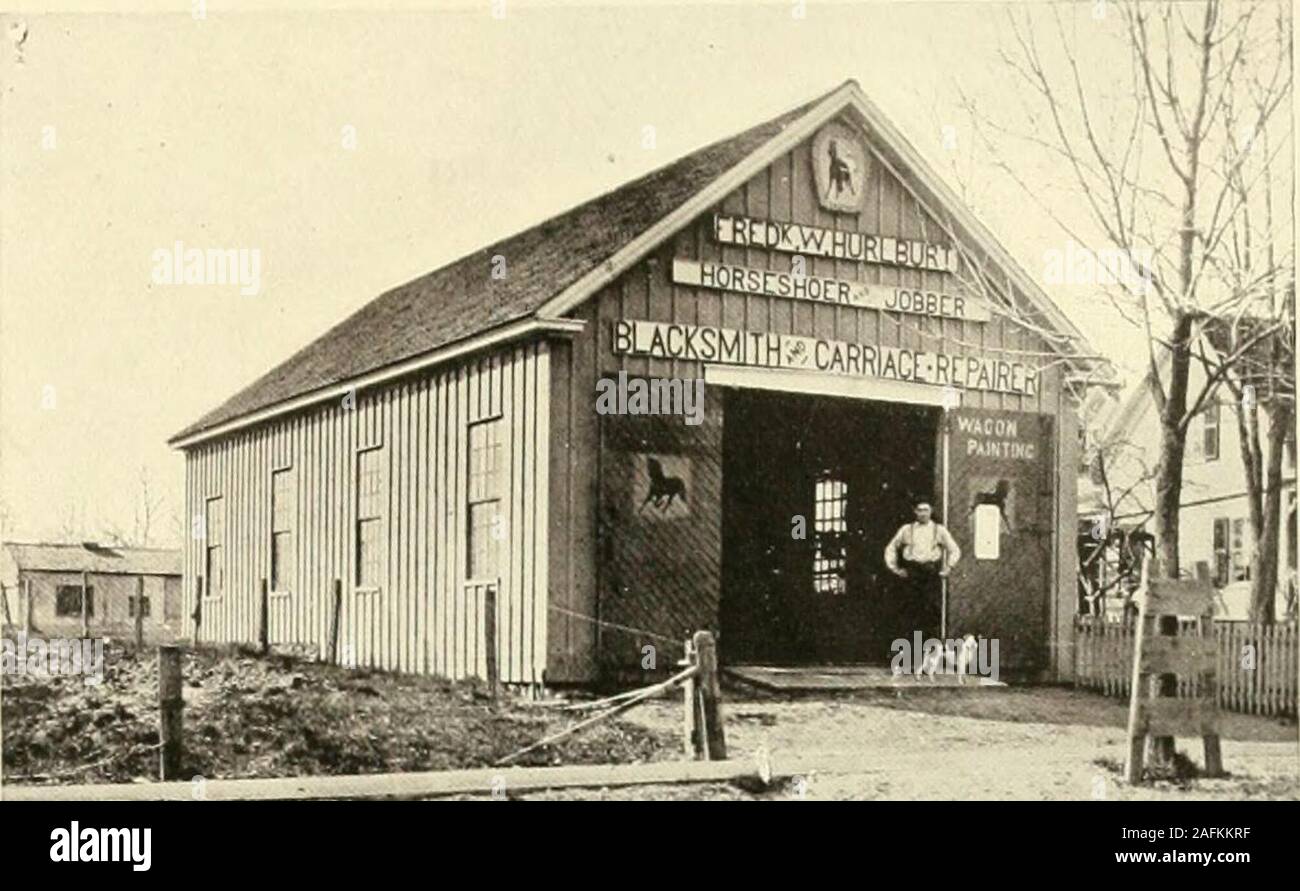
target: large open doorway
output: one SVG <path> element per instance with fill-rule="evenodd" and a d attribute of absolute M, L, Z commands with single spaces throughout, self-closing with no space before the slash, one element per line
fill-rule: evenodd
<path fill-rule="evenodd" d="M 898 528 L 910 519 L 912 503 L 919 498 L 931 500 L 939 510 L 940 469 L 936 449 L 941 409 L 863 400 L 736 388 L 727 390 L 724 403 L 721 640 L 722 658 L 732 664 L 855 664 L 888 662 L 891 642 L 920 630 L 928 636 L 939 633 L 939 604 L 923 604 L 884 566 L 884 548 Z"/>

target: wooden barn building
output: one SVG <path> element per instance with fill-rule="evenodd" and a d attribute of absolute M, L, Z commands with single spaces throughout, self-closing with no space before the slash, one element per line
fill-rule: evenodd
<path fill-rule="evenodd" d="M 502 681 L 520 684 L 591 683 L 672 666 L 676 643 L 698 628 L 718 631 L 723 664 L 888 663 L 891 641 L 918 631 L 999 638 L 1002 671 L 1043 678 L 1068 675 L 1075 596 L 1076 403 L 1086 383 L 1105 370 L 1084 338 L 853 82 L 380 296 L 170 440 L 185 453 L 187 505 L 196 531 L 184 552 L 186 611 L 202 641 L 256 641 L 263 579 L 268 580 L 270 641 L 326 648 L 331 636 L 335 579 L 342 587 L 338 640 L 359 664 L 459 678 L 485 673 L 486 592 L 493 591 L 497 665 Z M 965 552 L 938 611 L 920 610 L 884 567 L 882 552 L 918 497 L 931 500 Z"/>

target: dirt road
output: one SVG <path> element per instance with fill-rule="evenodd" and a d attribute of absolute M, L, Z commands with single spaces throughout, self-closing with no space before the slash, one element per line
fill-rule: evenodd
<path fill-rule="evenodd" d="M 730 691 L 725 706 L 728 743 L 732 757 L 751 758 L 764 747 L 777 761 L 784 752 L 823 758 L 838 771 L 850 763 L 852 772 L 815 772 L 777 789 L 754 793 L 730 786 L 657 787 L 559 792 L 525 796 L 538 798 L 681 799 L 1081 799 L 1300 799 L 1300 753 L 1295 722 L 1223 714 L 1223 758 L 1230 777 L 1167 779 L 1139 788 L 1120 783 L 1125 747 L 1126 703 L 1090 693 L 1054 688 L 963 689 L 889 691 L 824 698 L 789 699 Z M 660 701 L 627 714 L 626 720 L 665 733 L 681 726 L 680 704 Z M 1202 757 L 1200 740 L 1179 739 L 1178 748 L 1200 766 Z"/>

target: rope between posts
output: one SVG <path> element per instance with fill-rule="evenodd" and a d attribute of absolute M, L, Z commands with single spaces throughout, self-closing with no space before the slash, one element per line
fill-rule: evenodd
<path fill-rule="evenodd" d="M 599 619 L 551 604 L 549 609 L 569 616 L 587 621 L 593 624 L 627 632 L 642 635 L 671 644 L 684 650 L 684 642 L 678 638 L 663 634 Z"/>
<path fill-rule="evenodd" d="M 563 730 L 553 733 L 498 760 L 497 765 L 508 764 L 524 754 L 548 745 L 573 734 L 580 730 L 622 713 L 645 700 L 678 684 L 685 680 L 698 674 L 699 670 L 698 666 L 692 665 L 663 681 L 630 692 L 625 700 L 604 711 L 583 720 Z"/>

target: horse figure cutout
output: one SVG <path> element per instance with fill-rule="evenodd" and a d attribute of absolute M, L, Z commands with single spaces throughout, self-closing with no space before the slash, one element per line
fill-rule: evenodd
<path fill-rule="evenodd" d="M 649 489 L 638 511 L 638 514 L 651 504 L 665 512 L 676 498 L 686 502 L 686 484 L 681 478 L 666 475 L 660 461 L 656 458 L 647 456 L 646 460 L 650 479 Z"/>
<path fill-rule="evenodd" d="M 850 195 L 856 195 L 856 190 L 853 184 L 854 165 L 850 159 L 841 157 L 837 141 L 833 139 L 828 144 L 828 193 L 827 198 L 838 197 L 847 188 Z"/>

